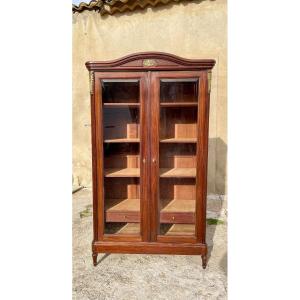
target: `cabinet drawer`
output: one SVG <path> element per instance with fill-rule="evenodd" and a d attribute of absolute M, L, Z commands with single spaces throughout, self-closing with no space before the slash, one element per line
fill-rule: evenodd
<path fill-rule="evenodd" d="M 140 213 L 138 212 L 106 212 L 105 216 L 106 222 L 125 222 L 136 223 L 140 222 Z"/>
<path fill-rule="evenodd" d="M 185 224 L 194 224 L 195 222 L 195 214 L 190 212 L 182 212 L 184 213 L 178 212 L 161 212 L 160 217 L 160 222 L 163 223 Z"/>

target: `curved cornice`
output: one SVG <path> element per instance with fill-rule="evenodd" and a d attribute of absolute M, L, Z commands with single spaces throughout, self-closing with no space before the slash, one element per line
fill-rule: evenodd
<path fill-rule="evenodd" d="M 104 71 L 113 68 L 116 70 L 169 70 L 181 68 L 187 70 L 211 69 L 215 64 L 215 60 L 211 59 L 188 59 L 177 56 L 172 54 L 160 52 L 142 52 L 125 56 L 121 58 L 113 60 L 107 61 L 92 61 L 86 62 L 86 66 L 88 70 L 99 71 Z"/>

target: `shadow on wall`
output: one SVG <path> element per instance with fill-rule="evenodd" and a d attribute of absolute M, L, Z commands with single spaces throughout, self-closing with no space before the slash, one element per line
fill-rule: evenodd
<path fill-rule="evenodd" d="M 226 195 L 226 180 L 227 180 L 226 176 L 227 172 L 226 173 L 227 165 L 227 144 L 220 138 L 209 138 L 208 161 L 208 194 L 215 194 Z"/>
<path fill-rule="evenodd" d="M 208 194 L 219 194 L 212 198 L 208 195 L 207 216 L 207 225 L 206 240 L 208 247 L 208 263 L 214 246 L 214 238 L 217 226 L 224 226 L 224 222 L 227 222 L 224 219 L 224 215 L 222 215 L 224 208 L 224 199 L 220 195 L 226 195 L 226 179 L 227 157 L 227 144 L 220 138 L 209 138 L 209 150 L 208 171 L 209 169 L 208 178 L 208 182 L 213 181 L 215 182 L 215 193 L 211 193 L 208 185 Z M 223 256 L 220 262 L 220 267 L 225 274 L 227 274 L 227 253 L 223 255 Z M 224 248 L 228 246 L 224 244 Z"/>

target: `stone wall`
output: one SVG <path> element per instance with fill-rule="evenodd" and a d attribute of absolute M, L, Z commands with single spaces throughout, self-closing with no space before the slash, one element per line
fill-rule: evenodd
<path fill-rule="evenodd" d="M 226 194 L 227 124 L 227 4 L 225 0 L 217 0 L 215 1 L 201 1 L 177 3 L 120 14 L 101 16 L 96 11 L 87 11 L 73 14 L 73 180 L 75 185 L 91 186 L 91 151 L 90 120 L 90 104 L 88 72 L 85 66 L 85 61 L 115 59 L 131 53 L 149 51 L 158 51 L 171 53 L 186 58 L 211 58 L 217 61 L 212 73 L 212 81 L 210 115 L 209 144 L 208 194 Z"/>

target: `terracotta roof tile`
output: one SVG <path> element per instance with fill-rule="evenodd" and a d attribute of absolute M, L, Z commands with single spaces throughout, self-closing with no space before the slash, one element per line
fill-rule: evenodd
<path fill-rule="evenodd" d="M 82 2 L 77 6 L 73 4 L 72 9 L 73 13 L 77 12 L 81 12 L 85 10 L 98 10 L 101 15 L 108 14 L 113 14 L 116 12 L 132 11 L 138 8 L 142 9 L 148 6 L 154 7 L 161 4 L 167 4 L 173 2 L 179 2 L 182 0 L 101 0 L 95 1 L 97 0 L 93 0 L 88 3 Z M 192 0 L 184 0 L 187 1 L 194 1 Z"/>

